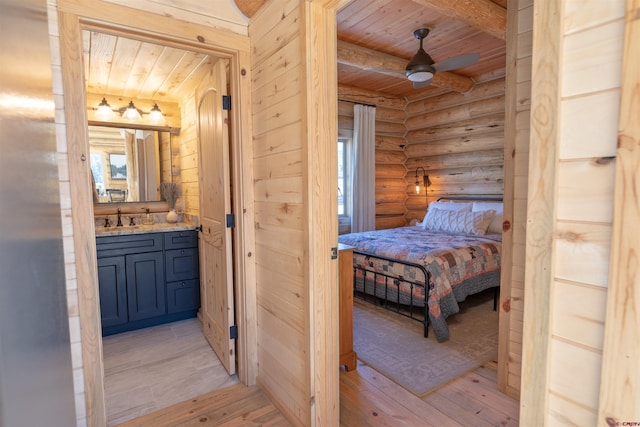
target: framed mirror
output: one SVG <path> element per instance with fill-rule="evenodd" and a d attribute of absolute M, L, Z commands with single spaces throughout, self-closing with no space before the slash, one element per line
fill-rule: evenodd
<path fill-rule="evenodd" d="M 172 143 L 173 136 L 170 132 L 151 130 L 89 125 L 90 162 L 91 170 L 96 187 L 98 203 L 156 202 L 161 200 L 160 193 L 160 182 L 172 182 L 173 178 L 172 158 L 174 150 Z"/>

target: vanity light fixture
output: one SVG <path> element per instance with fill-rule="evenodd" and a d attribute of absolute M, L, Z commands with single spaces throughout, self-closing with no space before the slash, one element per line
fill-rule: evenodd
<path fill-rule="evenodd" d="M 133 102 L 134 101 L 130 101 L 128 106 L 126 109 L 122 114 L 122 118 L 132 121 L 139 120 L 143 119 L 142 118 L 140 111 L 136 108 Z"/>
<path fill-rule="evenodd" d="M 163 123 L 164 121 L 164 116 L 159 108 L 157 103 L 156 102 L 151 110 L 148 117 L 150 122 L 155 123 Z"/>
<path fill-rule="evenodd" d="M 111 118 L 113 114 L 113 111 L 110 105 L 104 97 L 98 106 L 98 107 L 96 111 L 96 115 L 101 119 L 106 121 L 107 120 Z"/>

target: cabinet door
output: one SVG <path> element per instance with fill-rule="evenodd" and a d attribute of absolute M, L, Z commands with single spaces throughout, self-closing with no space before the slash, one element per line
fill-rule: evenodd
<path fill-rule="evenodd" d="M 125 256 L 98 258 L 97 260 L 98 270 L 99 292 L 102 328 L 123 324 L 128 321 L 127 310 L 127 293 L 125 269 Z"/>
<path fill-rule="evenodd" d="M 187 248 L 185 249 L 167 250 L 165 253 L 166 277 L 167 282 L 171 282 L 199 278 L 198 248 Z"/>
<path fill-rule="evenodd" d="M 136 254 L 126 256 L 126 270 L 129 320 L 133 321 L 150 318 L 166 314 L 166 301 L 164 281 L 164 271 L 163 252 L 152 252 L 148 253 Z"/>
<path fill-rule="evenodd" d="M 199 282 L 196 278 L 191 280 L 185 280 L 177 282 L 173 282 L 167 283 L 167 306 L 169 314 L 177 313 L 187 311 L 196 311 L 200 306 Z"/>

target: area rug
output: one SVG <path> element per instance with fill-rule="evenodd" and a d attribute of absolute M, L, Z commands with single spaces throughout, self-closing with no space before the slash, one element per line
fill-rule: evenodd
<path fill-rule="evenodd" d="M 450 332 L 450 339 L 439 344 L 431 332 L 428 338 L 424 338 L 422 324 L 365 301 L 354 298 L 354 346 L 358 359 L 418 396 L 422 397 L 442 385 L 490 361 L 497 359 L 498 330 L 498 312 L 493 310 L 493 291 L 489 290 L 469 297 L 460 304 L 461 309 L 459 313 L 448 318 L 447 322 Z"/>

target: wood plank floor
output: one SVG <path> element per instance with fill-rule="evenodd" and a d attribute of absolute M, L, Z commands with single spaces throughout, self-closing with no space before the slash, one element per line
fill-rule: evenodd
<path fill-rule="evenodd" d="M 476 427 L 491 426 L 518 426 L 518 416 L 519 406 L 517 401 L 497 391 L 496 377 L 497 373 L 494 363 L 488 364 L 451 382 L 421 399 L 412 394 L 369 367 L 359 363 L 358 369 L 348 372 L 341 368 L 340 379 L 341 399 L 340 403 L 341 419 L 340 425 L 344 427 L 383 426 L 447 427 L 452 426 Z M 266 426 L 286 426 L 290 425 L 257 387 L 245 387 L 238 384 L 199 397 L 125 423 L 121 427 L 225 426 L 261 425 Z"/>
<path fill-rule="evenodd" d="M 230 426 L 258 425 L 271 426 L 288 426 L 288 423 L 258 387 L 246 387 L 238 383 L 237 377 L 228 375 L 204 339 L 199 322 L 195 319 L 174 323 L 104 338 L 105 379 L 108 421 L 109 426 L 119 425 L 127 427 Z M 474 427 L 497 426 L 514 427 L 518 425 L 519 405 L 517 401 L 497 391 L 497 362 L 491 362 L 444 385 L 421 399 L 359 360 L 357 369 L 348 372 L 340 368 L 340 398 L 341 426 L 348 427 L 375 426 L 455 426 Z"/>
<path fill-rule="evenodd" d="M 238 383 L 237 375 L 230 376 L 216 357 L 203 335 L 199 319 L 194 318 L 185 320 L 105 337 L 103 339 L 103 352 L 105 371 L 105 392 L 107 415 L 107 425 L 112 426 L 234 384 Z"/>

